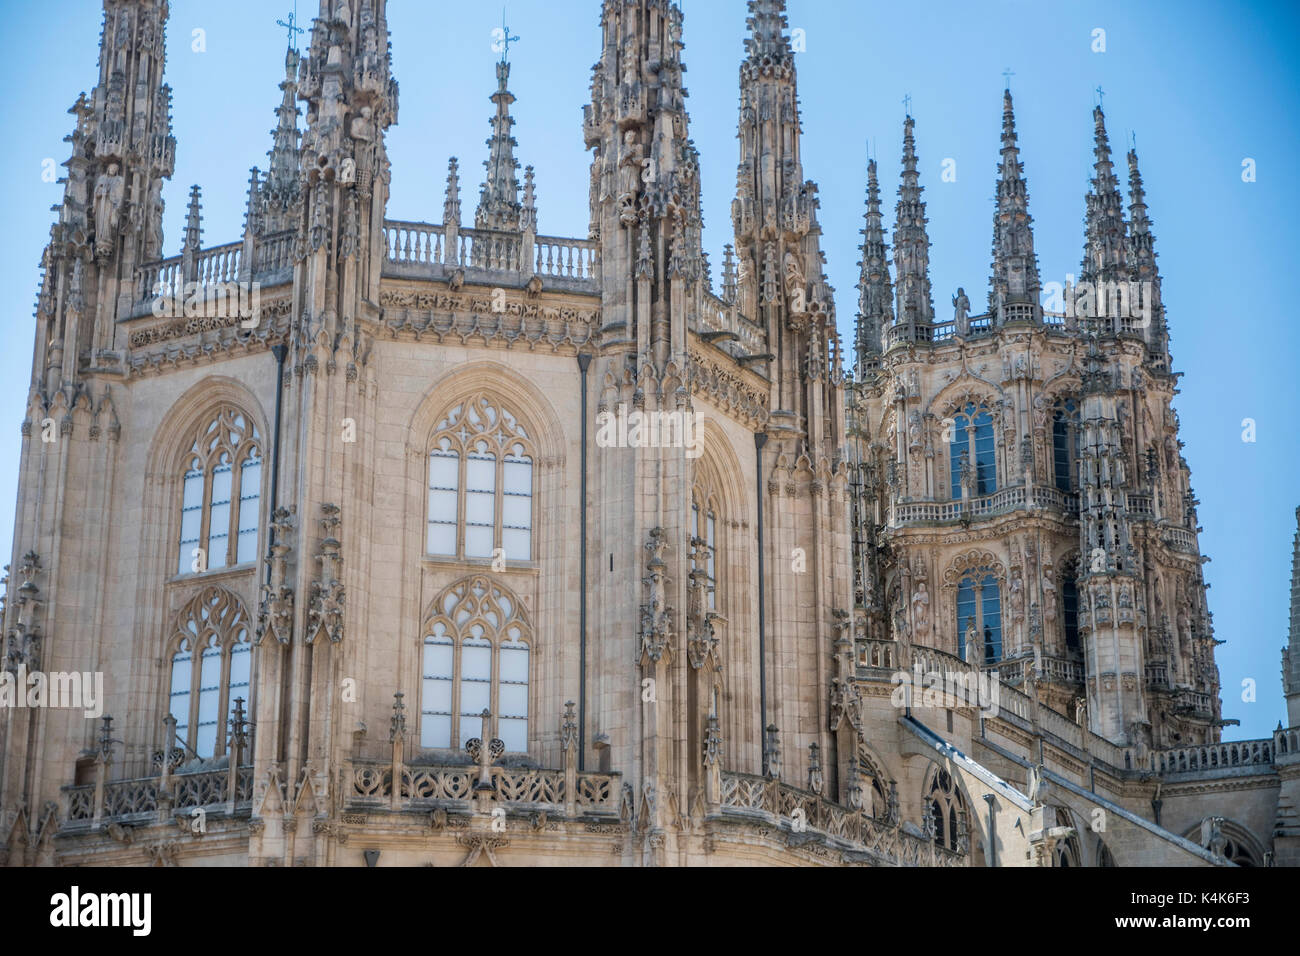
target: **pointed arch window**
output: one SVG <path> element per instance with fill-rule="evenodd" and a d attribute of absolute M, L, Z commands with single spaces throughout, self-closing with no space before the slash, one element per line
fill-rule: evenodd
<path fill-rule="evenodd" d="M 245 413 L 233 405 L 221 405 L 198 430 L 190 449 L 182 482 L 181 518 L 176 573 L 196 573 L 256 562 L 258 555 L 262 469 L 262 442 L 256 427 Z"/>
<path fill-rule="evenodd" d="M 954 851 L 964 850 L 969 840 L 969 821 L 964 799 L 952 776 L 946 770 L 936 769 L 932 774 L 930 787 L 927 792 L 932 838 L 935 845 Z"/>
<path fill-rule="evenodd" d="M 968 403 L 954 416 L 950 454 L 950 478 L 951 498 L 956 499 L 962 496 L 962 483 L 963 461 L 967 461 L 970 471 L 971 493 L 975 496 L 983 496 L 996 491 L 996 456 L 992 415 L 986 407 Z"/>
<path fill-rule="evenodd" d="M 966 630 L 973 625 L 983 647 L 985 664 L 991 664 L 1001 659 L 1002 642 L 999 586 L 997 577 L 991 573 L 977 573 L 964 576 L 958 584 L 956 607 L 958 642 L 958 656 L 964 660 L 966 656 Z"/>
<path fill-rule="evenodd" d="M 187 757 L 209 758 L 225 754 L 228 746 L 229 719 L 234 713 L 237 699 L 243 699 L 246 713 L 251 710 L 251 651 L 247 614 L 239 598 L 225 589 L 213 586 L 204 588 L 182 610 L 176 620 L 176 635 L 173 640 L 170 669 L 169 712 L 175 720 L 175 739 L 167 742 L 166 749 L 184 747 Z"/>
<path fill-rule="evenodd" d="M 499 548 L 507 560 L 531 561 L 533 539 L 534 453 L 531 437 L 511 412 L 482 394 L 458 403 L 443 416 L 435 429 L 429 452 L 428 483 L 427 554 L 452 557 L 493 558 Z"/>
<path fill-rule="evenodd" d="M 1071 398 L 1058 402 L 1053 413 L 1053 476 L 1057 489 L 1067 493 L 1078 488 L 1077 465 L 1080 453 L 1080 436 L 1078 403 Z"/>
<path fill-rule="evenodd" d="M 422 749 L 461 749 L 469 739 L 496 735 L 504 741 L 507 752 L 527 752 L 530 702 L 531 629 L 514 595 L 483 576 L 474 576 L 449 587 L 435 602 L 424 632 L 420 737 Z M 481 715 L 487 709 L 495 725 L 484 729 Z"/>

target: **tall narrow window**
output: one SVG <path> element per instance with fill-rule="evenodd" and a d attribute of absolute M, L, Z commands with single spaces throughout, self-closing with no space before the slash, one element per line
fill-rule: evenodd
<path fill-rule="evenodd" d="M 703 560 L 692 558 L 696 561 L 695 570 L 704 570 L 707 589 L 706 607 L 711 611 L 717 610 L 717 517 L 711 505 L 706 504 L 702 510 L 699 498 L 692 503 L 692 536 L 702 542 Z"/>
<path fill-rule="evenodd" d="M 1078 593 L 1076 576 L 1072 569 L 1062 573 L 1061 586 L 1061 596 L 1064 637 L 1067 654 L 1078 654 L 1081 650 L 1079 641 L 1078 624 Z"/>
<path fill-rule="evenodd" d="M 1058 403 L 1053 415 L 1053 464 L 1055 484 L 1059 490 L 1068 492 L 1077 487 L 1076 476 L 1080 436 L 1077 404 L 1072 398 Z"/>
<path fill-rule="evenodd" d="M 439 595 L 425 629 L 421 705 L 421 746 L 427 749 L 462 748 L 469 739 L 494 735 L 502 739 L 508 752 L 527 752 L 528 746 L 530 659 L 529 626 L 514 596 L 483 576 L 473 576 L 454 585 Z M 491 714 L 491 724 L 484 728 L 482 715 L 485 710 Z"/>
<path fill-rule="evenodd" d="M 177 636 L 170 667 L 169 711 L 176 721 L 175 739 L 166 742 L 165 749 L 184 747 L 188 759 L 219 756 L 227 752 L 230 716 L 235 712 L 237 699 L 243 699 L 245 714 L 251 710 L 251 649 L 246 612 L 238 597 L 223 588 L 212 586 L 203 589 L 183 608 L 177 619 Z"/>
<path fill-rule="evenodd" d="M 969 402 L 953 419 L 954 424 L 950 446 L 950 480 L 951 498 L 956 499 L 962 496 L 962 462 L 964 457 L 969 461 L 972 494 L 976 496 L 991 494 L 996 488 L 996 457 L 992 414 L 985 408 Z"/>
<path fill-rule="evenodd" d="M 1002 641 L 999 585 L 994 574 L 978 574 L 964 576 L 958 584 L 956 610 L 957 616 L 958 656 L 965 660 L 966 654 L 966 635 L 969 628 L 973 626 L 982 646 L 984 663 L 991 664 L 1001 659 Z"/>
<path fill-rule="evenodd" d="M 530 436 L 514 415 L 481 394 L 456 405 L 445 414 L 436 427 L 429 454 L 427 554 L 454 557 L 493 558 L 498 548 L 508 560 L 528 561 L 532 559 L 533 505 L 533 454 Z"/>
<path fill-rule="evenodd" d="M 261 443 L 257 429 L 243 412 L 233 406 L 223 405 L 200 427 L 191 447 L 182 481 L 180 528 L 176 569 L 178 573 L 200 572 L 256 562 L 258 555 L 258 536 L 260 523 Z"/>

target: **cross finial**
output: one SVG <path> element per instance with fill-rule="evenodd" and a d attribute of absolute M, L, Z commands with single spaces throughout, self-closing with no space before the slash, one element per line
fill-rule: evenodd
<path fill-rule="evenodd" d="M 503 6 L 502 21 L 502 26 L 499 32 L 498 44 L 502 55 L 502 62 L 507 62 L 508 58 L 509 44 L 522 38 L 511 34 L 506 22 L 505 9 Z"/>
<path fill-rule="evenodd" d="M 910 117 L 910 107 L 912 99 L 910 93 L 905 95 L 902 101 L 905 108 L 905 115 Z"/>
<path fill-rule="evenodd" d="M 1104 109 L 1104 101 L 1103 103 L 1104 93 L 1102 88 L 1099 84 L 1095 90 L 1097 97 L 1097 106 Z"/>
<path fill-rule="evenodd" d="M 1008 67 L 1008 68 L 1003 71 L 1002 75 L 1005 80 L 1005 87 L 1008 91 L 1010 88 L 1010 78 L 1016 74 Z"/>
<path fill-rule="evenodd" d="M 305 30 L 297 26 L 296 7 L 295 3 L 295 10 L 290 12 L 287 16 L 287 20 L 283 20 L 277 19 L 276 23 L 287 30 L 288 36 L 288 42 L 295 50 L 297 49 L 296 34 L 303 34 Z"/>

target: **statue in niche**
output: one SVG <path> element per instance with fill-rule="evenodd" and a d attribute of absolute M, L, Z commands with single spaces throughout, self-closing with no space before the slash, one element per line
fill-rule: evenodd
<path fill-rule="evenodd" d="M 93 199 L 95 230 L 95 244 L 97 252 L 105 255 L 111 250 L 119 220 L 119 214 L 124 192 L 124 180 L 116 163 L 110 163 L 106 172 L 97 179 Z"/>
<path fill-rule="evenodd" d="M 1052 565 L 1049 563 L 1044 566 L 1042 587 L 1043 591 L 1043 607 L 1044 619 L 1049 622 L 1056 619 L 1056 587 L 1054 582 Z"/>
<path fill-rule="evenodd" d="M 917 639 L 921 640 L 928 636 L 929 630 L 928 611 L 930 599 L 925 582 L 920 582 L 912 597 L 913 621 L 913 626 Z"/>

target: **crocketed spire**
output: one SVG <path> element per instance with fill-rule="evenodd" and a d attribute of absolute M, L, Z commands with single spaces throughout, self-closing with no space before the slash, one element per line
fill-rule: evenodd
<path fill-rule="evenodd" d="M 992 269 L 989 296 L 989 309 L 1000 325 L 1015 321 L 1040 321 L 1041 307 L 1039 300 L 1040 280 L 1034 246 L 1031 217 L 1027 205 L 1027 187 L 1019 154 L 1011 91 L 1004 91 L 1001 154 L 994 221 Z"/>
<path fill-rule="evenodd" d="M 519 202 L 519 183 L 516 175 L 519 165 L 514 155 L 514 148 L 517 143 L 511 132 L 514 122 L 508 108 L 516 100 L 507 88 L 510 64 L 503 59 L 496 64 L 498 88 L 491 98 L 496 106 L 496 112 L 491 121 L 492 135 L 486 142 L 489 147 L 489 156 L 484 162 L 486 173 L 475 218 L 475 228 L 502 231 L 518 231 L 521 206 Z"/>
<path fill-rule="evenodd" d="M 908 326 L 908 336 L 915 336 L 917 327 L 928 326 L 933 322 L 934 312 L 928 268 L 929 241 L 927 230 L 926 205 L 922 198 L 923 188 L 919 185 L 918 162 L 915 146 L 913 118 L 909 115 L 905 118 L 902 180 L 898 191 L 899 199 L 896 206 L 896 221 L 893 236 L 898 325 Z"/>
<path fill-rule="evenodd" d="M 878 366 L 884 332 L 893 322 L 893 288 L 889 271 L 887 246 L 884 235 L 876 161 L 872 159 L 868 164 L 868 177 L 865 222 L 861 252 L 859 289 L 859 305 L 855 338 L 856 361 L 859 373 Z"/>
<path fill-rule="evenodd" d="M 1086 229 L 1085 250 L 1081 270 L 1081 280 L 1094 283 L 1101 282 L 1122 281 L 1127 279 L 1126 230 L 1118 181 L 1114 172 L 1102 108 L 1098 105 L 1093 112 L 1095 127 L 1095 160 L 1091 191 L 1087 194 L 1085 223 Z"/>

